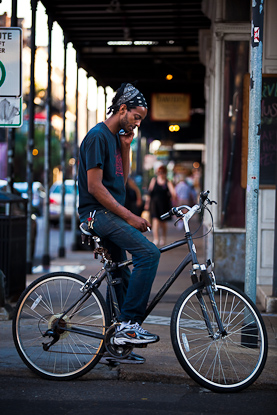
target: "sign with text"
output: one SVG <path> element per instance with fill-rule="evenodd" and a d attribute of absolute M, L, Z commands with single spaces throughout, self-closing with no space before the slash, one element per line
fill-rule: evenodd
<path fill-rule="evenodd" d="M 21 28 L 12 28 L 9 27 L 5 28 L 0 28 L 0 97 L 21 97 L 22 95 L 22 32 Z"/>
<path fill-rule="evenodd" d="M 153 93 L 151 99 L 151 117 L 153 121 L 190 121 L 190 117 L 191 101 L 189 94 L 181 93 Z"/>

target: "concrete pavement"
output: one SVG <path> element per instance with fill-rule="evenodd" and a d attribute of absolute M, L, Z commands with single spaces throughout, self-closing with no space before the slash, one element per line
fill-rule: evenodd
<path fill-rule="evenodd" d="M 184 271 L 144 323 L 146 329 L 160 336 L 160 341 L 143 349 L 133 349 L 146 358 L 146 362 L 142 364 L 121 364 L 112 368 L 106 365 L 98 364 L 90 373 L 79 379 L 111 379 L 159 382 L 195 385 L 194 381 L 186 374 L 178 362 L 173 350 L 170 337 L 170 316 L 175 303 L 182 292 L 191 284 L 188 272 Z M 24 377 L 35 376 L 23 363 L 17 353 L 12 340 L 11 320 L 0 321 L 0 376 L 9 375 Z M 66 253 L 66 258 L 54 258 L 48 270 L 37 267 L 32 275 L 27 275 L 27 284 L 42 274 L 58 270 L 65 270 L 82 274 L 86 277 L 99 270 L 100 262 L 94 259 L 91 252 L 85 251 L 70 252 Z M 269 350 L 267 362 L 263 372 L 252 387 L 277 388 L 277 314 L 265 313 L 261 302 L 258 297 L 257 305 L 261 312 L 267 329 L 269 344 Z M 180 262 L 185 248 L 181 247 L 163 254 L 160 261 L 157 276 L 154 282 L 151 297 L 155 294 Z M 173 227 L 173 223 L 169 223 L 168 243 L 181 238 L 182 234 L 179 230 Z M 203 239 L 198 239 L 196 244 L 200 261 L 204 258 Z M 102 283 L 101 291 L 105 296 L 105 287 Z M 153 236 L 148 234 L 149 240 Z"/>

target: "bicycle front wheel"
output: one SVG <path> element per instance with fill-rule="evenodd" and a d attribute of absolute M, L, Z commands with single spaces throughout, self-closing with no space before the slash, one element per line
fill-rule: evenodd
<path fill-rule="evenodd" d="M 202 283 L 198 283 L 186 290 L 180 297 L 173 310 L 171 321 L 171 337 L 174 350 L 180 364 L 195 381 L 206 388 L 216 392 L 229 392 L 242 390 L 252 384 L 258 377 L 262 371 L 266 361 L 268 346 L 267 335 L 264 323 L 258 310 L 254 304 L 243 292 L 223 283 L 217 284 L 218 291 L 214 295 L 220 317 L 227 335 L 223 336 L 219 333 L 218 328 L 208 295 Z M 214 336 L 208 332 L 206 322 L 202 312 L 205 307 L 210 321 Z"/>
<path fill-rule="evenodd" d="M 45 275 L 33 282 L 22 294 L 17 304 L 13 321 L 13 339 L 18 352 L 25 364 L 34 372 L 44 378 L 58 380 L 73 379 L 85 374 L 97 364 L 104 350 L 104 336 L 106 329 L 110 324 L 108 309 L 101 293 L 95 288 L 84 302 L 80 289 L 87 280 L 82 276 L 66 272 L 58 272 Z M 61 317 L 68 309 L 68 313 Z"/>

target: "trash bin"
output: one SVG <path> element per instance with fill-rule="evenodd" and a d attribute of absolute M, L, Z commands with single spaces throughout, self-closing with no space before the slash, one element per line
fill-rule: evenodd
<path fill-rule="evenodd" d="M 11 193 L 3 192 L 0 191 L 0 268 L 6 276 L 5 293 L 7 299 L 16 300 L 25 288 L 26 284 L 26 242 L 27 220 L 27 200 Z"/>

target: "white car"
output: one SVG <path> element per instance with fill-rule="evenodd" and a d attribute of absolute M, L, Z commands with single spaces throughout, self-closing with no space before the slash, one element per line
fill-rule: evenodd
<path fill-rule="evenodd" d="M 49 194 L 49 208 L 50 222 L 54 223 L 58 223 L 60 218 L 61 210 L 61 189 L 62 183 L 58 181 L 51 186 Z M 78 216 L 77 208 L 79 203 L 79 199 L 78 186 L 77 189 L 77 204 L 78 205 L 74 206 L 74 180 L 68 178 L 65 182 L 65 221 L 71 221 L 72 216 L 74 213 Z"/>

